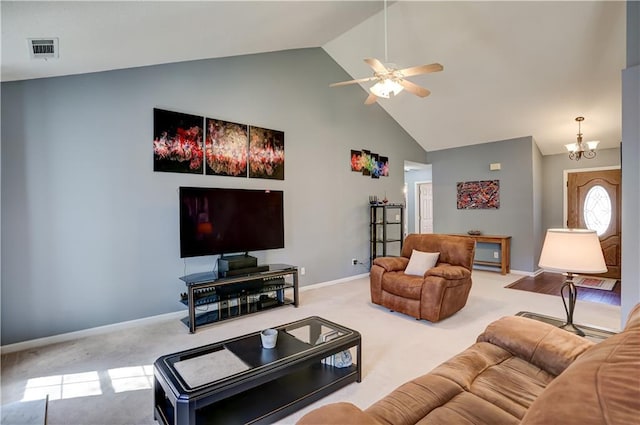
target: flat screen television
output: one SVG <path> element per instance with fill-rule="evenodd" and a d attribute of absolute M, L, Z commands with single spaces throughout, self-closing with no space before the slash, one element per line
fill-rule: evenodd
<path fill-rule="evenodd" d="M 179 187 L 180 213 L 180 258 L 210 255 L 237 253 L 262 250 L 284 248 L 283 192 L 274 190 L 256 190 L 190 187 Z"/>

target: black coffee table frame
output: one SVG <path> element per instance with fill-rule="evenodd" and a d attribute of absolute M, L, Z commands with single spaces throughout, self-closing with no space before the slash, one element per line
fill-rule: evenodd
<path fill-rule="evenodd" d="M 353 382 L 361 382 L 361 337 L 358 332 L 315 316 L 277 327 L 279 334 L 276 348 L 270 350 L 261 348 L 259 332 L 204 346 L 160 357 L 154 364 L 154 417 L 160 424 L 248 424 L 269 423 L 287 416 L 305 406 Z M 248 370 L 192 388 L 174 367 L 175 363 L 205 355 L 223 349 L 229 350 L 248 366 Z M 322 363 L 322 360 L 335 354 L 349 349 L 355 349 L 356 353 L 350 366 L 341 368 Z M 306 327 L 310 330 L 309 343 L 293 336 L 294 331 Z M 336 330 L 339 336 L 321 343 L 322 330 Z"/>

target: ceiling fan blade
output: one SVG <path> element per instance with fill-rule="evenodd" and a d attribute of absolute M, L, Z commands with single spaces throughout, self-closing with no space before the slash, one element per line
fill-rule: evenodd
<path fill-rule="evenodd" d="M 329 87 L 334 87 L 347 85 L 370 81 L 377 79 L 375 78 L 377 77 L 373 76 L 371 77 L 370 77 L 358 79 L 347 81 L 335 83 L 330 84 Z"/>
<path fill-rule="evenodd" d="M 373 94 L 369 94 L 369 95 L 363 104 L 368 105 L 375 103 L 377 100 L 377 96 Z"/>
<path fill-rule="evenodd" d="M 403 86 L 406 90 L 420 97 L 424 97 L 428 96 L 431 92 L 425 88 L 422 87 L 407 80 L 401 79 L 402 80 L 398 80 L 398 83 Z"/>
<path fill-rule="evenodd" d="M 385 74 L 389 72 L 389 71 L 378 59 L 374 58 L 367 58 L 363 60 L 377 73 L 380 74 Z"/>
<path fill-rule="evenodd" d="M 432 64 L 422 65 L 403 69 L 399 71 L 404 77 L 408 77 L 416 75 L 434 72 L 443 71 L 443 66 L 437 62 Z"/>

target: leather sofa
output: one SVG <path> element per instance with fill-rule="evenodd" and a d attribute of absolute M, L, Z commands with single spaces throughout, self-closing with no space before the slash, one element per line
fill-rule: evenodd
<path fill-rule="evenodd" d="M 631 313 L 624 331 L 597 344 L 545 323 L 517 316 L 501 318 L 489 325 L 472 346 L 434 369 L 429 373 L 404 384 L 363 411 L 351 403 L 334 403 L 312 410 L 298 421 L 299 425 L 325 424 L 420 425 L 441 424 L 602 425 L 624 425 L 640 423 L 640 304 Z"/>
<path fill-rule="evenodd" d="M 405 239 L 400 257 L 379 257 L 374 259 L 370 272 L 370 281 L 371 299 L 374 303 L 419 319 L 425 319 L 432 322 L 437 322 L 454 314 L 465 306 L 472 284 L 471 274 L 475 250 L 475 241 L 470 238 L 439 234 L 410 234 Z M 410 260 L 413 250 L 440 254 L 435 267 L 427 270 L 422 277 L 404 273 Z"/>

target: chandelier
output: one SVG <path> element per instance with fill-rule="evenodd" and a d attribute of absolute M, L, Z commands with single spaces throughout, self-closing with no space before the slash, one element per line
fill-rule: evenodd
<path fill-rule="evenodd" d="M 584 117 L 576 117 L 575 119 L 578 123 L 579 131 L 578 129 L 577 140 L 575 143 L 566 144 L 565 147 L 568 150 L 570 159 L 578 161 L 583 157 L 589 159 L 595 158 L 596 154 L 595 150 L 600 141 L 593 141 L 583 142 L 581 130 L 581 122 L 584 121 Z"/>

